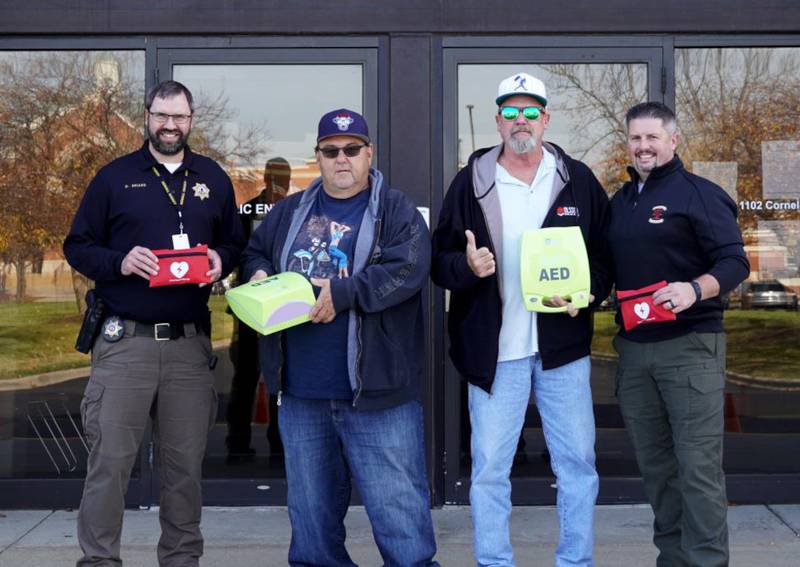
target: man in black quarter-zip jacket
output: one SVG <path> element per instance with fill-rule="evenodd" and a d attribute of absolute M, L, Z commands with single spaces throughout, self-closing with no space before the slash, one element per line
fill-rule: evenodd
<path fill-rule="evenodd" d="M 717 567 L 728 566 L 727 506 L 722 459 L 724 417 L 725 349 L 720 294 L 731 290 L 748 276 L 749 269 L 733 200 L 718 186 L 685 170 L 675 151 L 677 140 L 675 114 L 660 102 L 639 103 L 628 111 L 626 120 L 631 180 L 612 198 L 609 236 L 620 306 L 616 321 L 623 327 L 613 341 L 619 357 L 616 389 L 622 413 L 633 443 L 648 498 L 655 513 L 654 542 L 659 549 L 658 566 Z"/>
<path fill-rule="evenodd" d="M 598 487 L 594 450 L 595 430 L 590 384 L 591 309 L 574 309 L 559 313 L 532 313 L 524 307 L 520 281 L 520 246 L 523 231 L 545 227 L 579 226 L 588 252 L 594 306 L 608 295 L 610 283 L 606 245 L 608 198 L 588 166 L 571 158 L 557 146 L 541 141 L 550 118 L 544 84 L 526 73 L 517 73 L 499 83 L 496 122 L 503 144 L 476 152 L 450 185 L 433 238 L 432 278 L 436 284 L 451 291 L 448 325 L 451 345 L 450 355 L 456 368 L 468 380 L 472 459 L 470 500 L 472 509 L 475 554 L 478 565 L 514 566 L 508 526 L 511 509 L 509 474 L 533 389 L 557 483 L 560 536 L 555 566 L 592 566 L 592 518 Z"/>

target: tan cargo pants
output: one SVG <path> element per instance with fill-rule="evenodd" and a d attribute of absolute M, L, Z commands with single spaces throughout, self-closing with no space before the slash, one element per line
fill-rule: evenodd
<path fill-rule="evenodd" d="M 125 493 L 148 420 L 153 419 L 157 465 L 160 475 L 160 511 L 161 535 L 157 550 L 159 565 L 163 567 L 196 567 L 204 548 L 199 526 L 201 515 L 201 469 L 208 433 L 216 418 L 216 395 L 213 388 L 213 374 L 208 365 L 212 354 L 210 339 L 190 324 L 184 326 L 185 337 L 169 340 L 156 340 L 151 337 L 133 335 L 134 325 L 126 320 L 124 338 L 112 344 L 99 337 L 92 352 L 92 370 L 81 405 L 84 429 L 90 449 L 84 490 L 78 517 L 78 539 L 85 556 L 77 562 L 77 566 L 121 566 L 120 543 Z"/>

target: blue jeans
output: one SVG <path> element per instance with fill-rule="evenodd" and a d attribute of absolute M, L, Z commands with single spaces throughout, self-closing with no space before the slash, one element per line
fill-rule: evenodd
<path fill-rule="evenodd" d="M 469 406 L 472 429 L 472 470 L 470 495 L 474 532 L 474 547 L 477 564 L 482 567 L 514 566 L 514 562 L 508 527 L 511 510 L 511 493 L 510 472 L 532 389 L 542 422 L 545 439 L 551 458 L 551 466 L 557 479 L 557 509 L 559 518 L 560 534 L 555 560 L 556 567 L 592 565 L 593 533 L 593 515 L 599 484 L 595 466 L 595 428 L 590 385 L 590 360 L 588 356 L 554 369 L 543 371 L 540 357 L 536 356 L 498 363 L 491 395 L 473 385 L 469 385 Z"/>
<path fill-rule="evenodd" d="M 425 468 L 422 407 L 416 400 L 387 410 L 356 411 L 349 401 L 303 399 L 284 395 L 279 416 L 280 431 L 284 446 L 288 491 L 288 504 L 292 533 L 288 562 L 293 566 L 351 567 L 355 565 L 346 550 L 344 520 L 350 500 L 352 478 L 360 493 L 373 530 L 373 534 L 386 567 L 439 566 L 432 559 L 436 551 Z"/>

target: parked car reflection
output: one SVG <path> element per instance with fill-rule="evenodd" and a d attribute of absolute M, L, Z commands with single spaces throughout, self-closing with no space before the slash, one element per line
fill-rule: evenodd
<path fill-rule="evenodd" d="M 742 309 L 770 309 L 768 308 L 798 310 L 798 297 L 796 293 L 788 289 L 777 280 L 767 280 L 769 281 L 752 282 L 742 296 Z"/>

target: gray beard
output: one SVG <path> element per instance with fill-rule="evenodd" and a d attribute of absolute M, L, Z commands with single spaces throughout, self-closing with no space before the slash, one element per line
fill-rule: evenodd
<path fill-rule="evenodd" d="M 537 146 L 533 137 L 528 137 L 524 139 L 516 139 L 513 135 L 508 138 L 507 143 L 513 152 L 520 155 L 533 151 Z"/>

